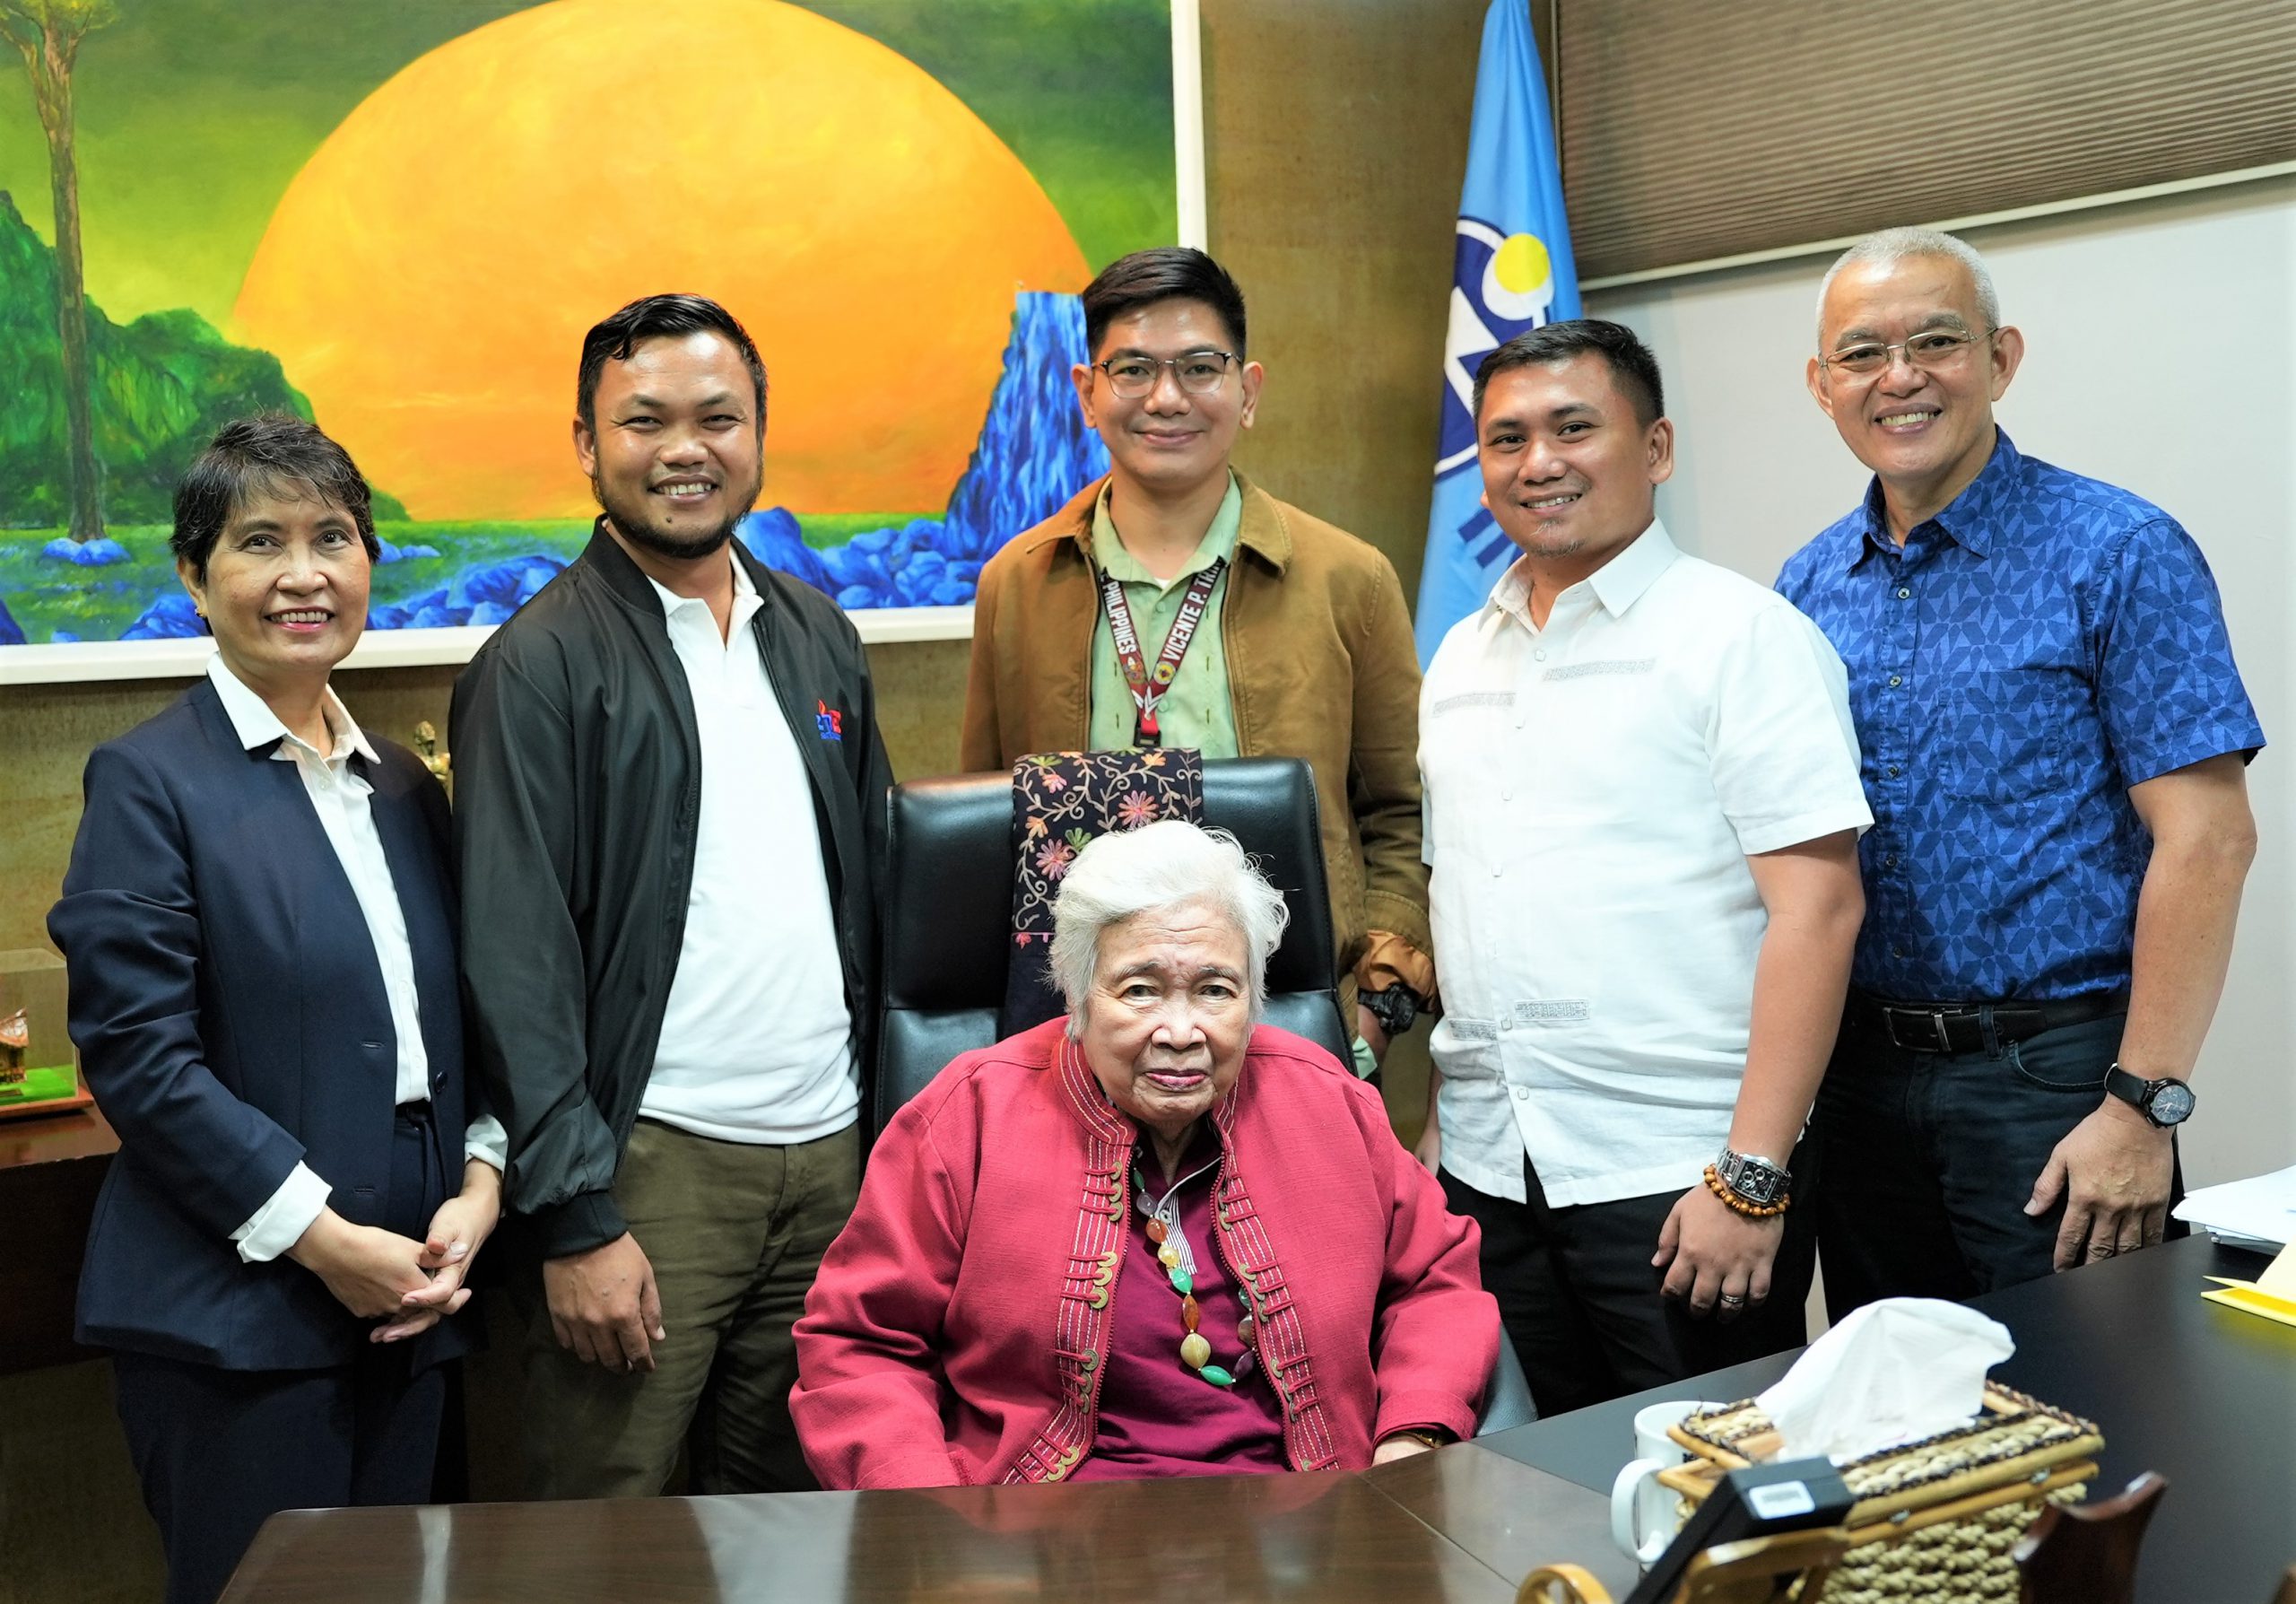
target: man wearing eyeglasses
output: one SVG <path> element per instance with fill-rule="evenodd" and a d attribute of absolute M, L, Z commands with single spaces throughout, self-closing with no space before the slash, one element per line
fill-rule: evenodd
<path fill-rule="evenodd" d="M 1787 561 L 1777 588 L 1820 624 L 1846 661 L 1874 826 L 1860 843 L 1867 905 L 1843 1028 L 1813 1115 L 1825 1171 L 1816 1199 L 1824 1279 L 1833 1315 L 1891 1295 L 1959 1299 L 2159 1242 L 2179 1186 L 2173 1131 L 2196 1106 L 2188 1079 L 2223 984 L 2242 884 L 2256 845 L 2243 767 L 2265 739 L 2234 665 L 2215 583 L 2196 545 L 2172 518 L 2133 494 L 2022 455 L 1992 417 L 2025 354 L 2022 334 L 2003 324 L 1990 274 L 1966 243 L 1935 231 L 1900 229 L 1868 237 L 1837 260 L 1822 285 L 1809 389 L 1874 479 L 1862 504 Z"/>
<path fill-rule="evenodd" d="M 1030 753 L 1161 746 L 1198 748 L 1206 758 L 1285 754 L 1307 760 L 1315 773 L 1344 1002 L 1353 993 L 1357 1071 L 1367 1074 L 1433 990 L 1415 742 L 1418 671 L 1406 603 L 1393 567 L 1374 547 L 1272 496 L 1231 468 L 1230 455 L 1257 406 L 1264 370 L 1246 357 L 1246 305 L 1232 278 L 1203 251 L 1176 248 L 1140 251 L 1111 264 L 1083 292 L 1089 361 L 1071 370 L 1084 417 L 1108 446 L 1112 470 L 1045 522 L 1013 537 L 980 573 L 961 756 L 968 771 L 1005 769 Z"/>

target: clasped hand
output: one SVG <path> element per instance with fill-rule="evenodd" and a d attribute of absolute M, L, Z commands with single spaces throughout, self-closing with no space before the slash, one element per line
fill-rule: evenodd
<path fill-rule="evenodd" d="M 474 1162 L 468 1167 L 464 1191 L 439 1206 L 423 1240 L 417 1241 L 382 1228 L 354 1225 L 327 1207 L 288 1251 L 289 1258 L 319 1276 L 332 1295 L 353 1315 L 380 1322 L 368 1334 L 370 1341 L 387 1343 L 412 1338 L 464 1307 L 472 1294 L 464 1280 L 500 1216 L 499 1179 L 490 1166 Z"/>
<path fill-rule="evenodd" d="M 1784 1234 L 1783 1215 L 1751 1218 L 1729 1207 L 1702 1184 L 1690 1190 L 1675 1203 L 1663 1227 L 1652 1266 L 1667 1269 L 1661 1290 L 1668 1297 L 1686 1300 L 1692 1314 L 1701 1319 L 1710 1315 L 1726 1323 L 1765 1302 L 1770 1290 L 1773 1262 Z"/>

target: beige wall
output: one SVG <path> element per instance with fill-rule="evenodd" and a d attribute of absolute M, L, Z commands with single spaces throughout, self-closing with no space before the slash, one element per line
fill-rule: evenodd
<path fill-rule="evenodd" d="M 2187 1182 L 2210 1185 L 2296 1163 L 2296 1082 L 2286 1068 L 2296 1000 L 2285 980 L 2296 937 L 2296 876 L 2285 848 L 2296 830 L 2296 787 L 2286 755 L 2296 711 L 2296 663 L 2287 629 L 2296 597 L 2296 178 L 2284 177 L 1968 231 L 1990 265 L 2005 317 L 2024 331 L 2027 356 L 1996 413 L 2022 449 L 2074 470 L 2111 480 L 2170 511 L 2201 546 L 2222 592 L 2237 664 L 2270 741 L 2247 777 L 2263 844 L 2248 880 L 2227 985 L 2194 1078 L 2200 1109 L 2179 1139 Z M 1660 491 L 1660 513 L 1685 548 L 1768 583 L 1788 554 L 1854 502 L 1867 479 L 1803 387 L 1816 289 L 1828 258 L 1820 256 L 1607 291 L 1589 309 L 1637 327 L 1657 353 L 1678 429 L 1674 478 Z M 2239 336 L 2118 343 L 2105 335 L 2137 306 L 2205 307 L 2207 327 Z M 2103 396 L 2147 397 L 2137 407 L 2097 405 Z"/>
<path fill-rule="evenodd" d="M 1239 277 L 1250 301 L 1252 353 L 1269 369 L 1268 392 L 1240 465 L 1277 493 L 1379 545 L 1415 588 L 1437 418 L 1435 377 L 1483 0 L 1202 0 L 1211 245 Z M 0 1604 L 152 1597 L 155 1554 L 94 1365 L 0 1379 Z M 157 711 L 182 688 L 180 681 L 6 688 L 0 703 L 0 949 L 41 942 L 79 815 L 79 775 L 89 749 Z M 961 641 L 873 648 L 883 731 L 898 773 L 907 779 L 953 769 L 967 648 Z M 422 718 L 445 729 L 452 669 L 373 670 L 341 676 L 338 686 L 364 725 L 404 742 Z M 1396 1108 L 1406 1112 L 1418 1095 L 1412 1065 L 1397 1064 Z"/>

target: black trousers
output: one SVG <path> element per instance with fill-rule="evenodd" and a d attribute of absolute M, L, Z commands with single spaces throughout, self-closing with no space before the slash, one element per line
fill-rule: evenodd
<path fill-rule="evenodd" d="M 1667 1192 L 1598 1204 L 1551 1207 L 1535 1173 L 1526 1162 L 1526 1203 L 1484 1195 L 1446 1172 L 1439 1176 L 1451 1210 L 1478 1222 L 1483 1286 L 1495 1296 L 1542 1418 L 1795 1347 L 1807 1341 L 1805 1307 L 1813 1271 L 1815 1224 L 1801 1201 L 1817 1184 L 1810 1153 L 1795 1155 L 1796 1205 L 1789 1210 L 1767 1302 L 1728 1322 L 1691 1315 L 1686 1303 L 1662 1295 L 1664 1272 L 1650 1264 L 1665 1219 L 1683 1193 Z"/>
<path fill-rule="evenodd" d="M 2049 1275 L 2065 1204 L 2031 1218 L 2022 1210 L 2056 1145 L 2102 1103 L 2104 1076 L 2118 1051 L 2126 1016 L 2117 1014 L 1963 1054 L 1919 1053 L 1899 1047 L 1864 1014 L 1850 1011 L 1817 1098 L 1813 1121 L 1828 1175 L 1816 1208 L 1829 1313 L 1836 1321 L 1865 1303 L 1892 1295 L 1961 1300 Z M 2182 1237 L 2189 1227 L 2171 1219 L 2168 1234 Z M 2182 1195 L 2180 1172 L 2172 1177 L 2172 1201 Z"/>
<path fill-rule="evenodd" d="M 308 1371 L 237 1371 L 146 1354 L 119 1351 L 113 1359 L 117 1405 L 148 1507 L 161 1529 L 168 1564 L 168 1604 L 213 1604 L 264 1520 L 283 1509 L 430 1502 L 445 1392 L 446 1366 L 413 1369 L 408 1345 L 361 1345 L 358 1358 L 347 1365 Z M 419 1239 L 446 1193 L 427 1121 L 401 1116 L 395 1132 L 387 1228 Z"/>

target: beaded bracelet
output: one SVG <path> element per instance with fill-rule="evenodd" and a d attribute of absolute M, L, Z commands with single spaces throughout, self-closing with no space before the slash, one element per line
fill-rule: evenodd
<path fill-rule="evenodd" d="M 1791 1202 L 1790 1194 L 1782 1193 L 1773 1204 L 1758 1205 L 1744 1199 L 1721 1180 L 1715 1167 L 1709 1164 L 1704 1170 L 1703 1177 L 1706 1187 L 1728 1207 L 1744 1216 L 1758 1219 L 1775 1217 L 1786 1212 Z"/>

